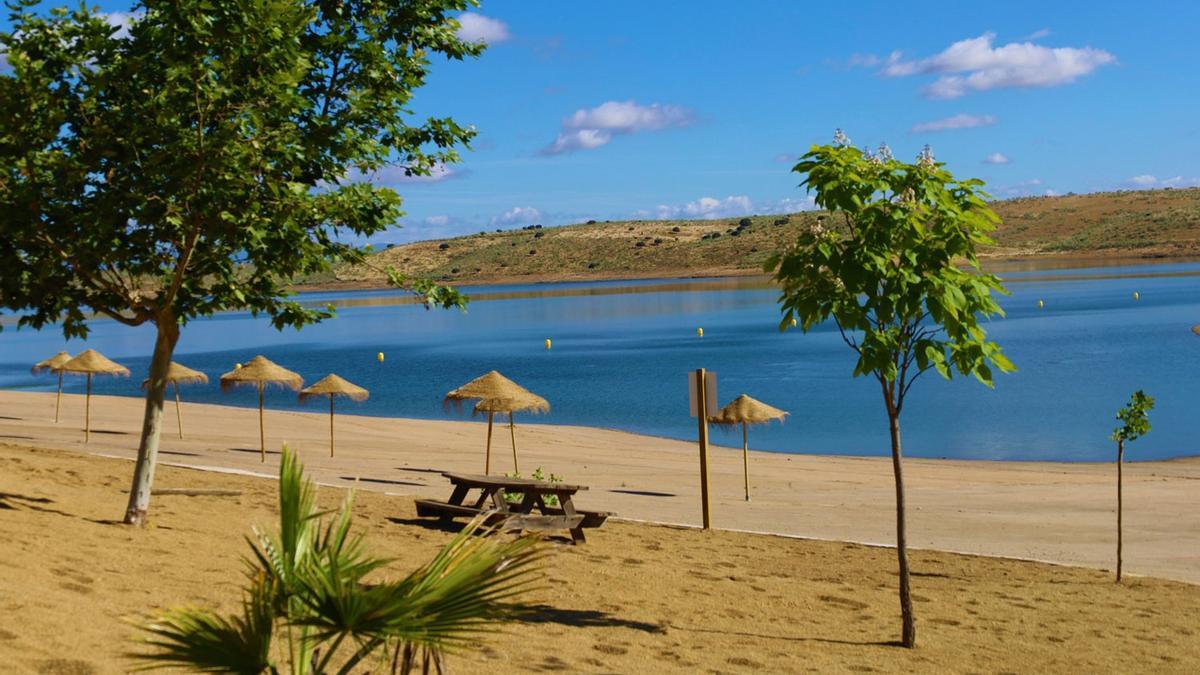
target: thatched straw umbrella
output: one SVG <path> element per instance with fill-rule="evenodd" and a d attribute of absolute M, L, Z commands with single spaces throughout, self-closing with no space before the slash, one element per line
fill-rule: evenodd
<path fill-rule="evenodd" d="M 180 383 L 187 384 L 197 383 L 206 385 L 210 380 L 205 373 L 192 369 L 171 360 L 165 380 L 173 385 L 176 403 L 178 435 L 181 440 L 183 437 L 180 397 L 178 387 Z M 149 379 L 145 379 L 142 384 L 143 390 L 148 387 Z"/>
<path fill-rule="evenodd" d="M 259 354 L 243 366 L 221 376 L 220 383 L 223 391 L 228 391 L 236 386 L 256 386 L 258 391 L 260 434 L 260 449 L 262 461 L 266 460 L 265 445 L 265 430 L 263 418 L 264 400 L 264 387 L 268 384 L 278 384 L 297 391 L 303 386 L 303 379 L 299 374 L 281 367 Z"/>
<path fill-rule="evenodd" d="M 299 395 L 301 403 L 310 397 L 327 395 L 329 399 L 330 419 L 330 456 L 334 457 L 334 397 L 338 395 L 345 396 L 354 401 L 365 401 L 369 396 L 368 390 L 352 383 L 335 374 L 329 374 L 314 384 L 302 390 Z"/>
<path fill-rule="evenodd" d="M 764 424 L 775 419 L 783 420 L 789 413 L 763 403 L 744 394 L 738 397 L 722 409 L 714 416 L 710 417 L 710 422 L 723 426 L 730 427 L 740 424 L 743 432 L 743 455 L 745 500 L 750 501 L 748 478 L 748 459 L 747 424 Z"/>
<path fill-rule="evenodd" d="M 61 366 L 71 359 L 71 355 L 65 351 L 60 351 L 56 355 L 35 364 L 31 370 L 32 375 L 47 371 L 58 374 L 58 380 L 55 411 L 55 423 L 59 423 L 59 414 L 60 408 L 63 377 L 63 373 Z"/>
<path fill-rule="evenodd" d="M 519 474 L 513 418 L 513 413 L 518 411 L 541 412 L 548 412 L 551 406 L 545 399 L 532 393 L 495 371 L 490 372 L 448 393 L 445 398 L 446 403 L 454 402 L 458 403 L 464 400 L 477 400 L 474 413 L 488 413 L 488 425 L 485 464 L 485 474 L 490 473 L 490 448 L 494 414 L 499 413 L 508 413 L 514 461 L 514 471 Z"/>
<path fill-rule="evenodd" d="M 85 413 L 85 444 L 90 441 L 90 400 L 92 379 L 95 374 L 105 374 L 117 376 L 129 376 L 130 372 L 128 368 L 112 361 L 93 349 L 87 349 L 59 366 L 61 371 L 68 373 L 84 374 L 87 378 Z"/>

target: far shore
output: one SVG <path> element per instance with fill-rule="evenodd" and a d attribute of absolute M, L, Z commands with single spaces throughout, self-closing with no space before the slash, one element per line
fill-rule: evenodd
<path fill-rule="evenodd" d="M 1107 251 L 1090 251 L 1086 253 L 1015 253 L 1011 251 L 999 251 L 981 254 L 979 258 L 986 271 L 1001 274 L 1005 271 L 1075 269 L 1095 266 L 1148 265 L 1193 262 L 1198 258 L 1192 254 L 1177 254 L 1148 251 L 1141 253 L 1123 249 Z M 555 283 L 752 277 L 766 277 L 760 268 L 704 268 L 641 270 L 622 273 L 605 272 L 596 274 L 574 273 L 475 276 L 470 278 L 440 280 L 444 283 L 458 287 L 467 287 L 501 285 L 534 285 Z M 377 290 L 390 288 L 389 284 L 382 278 L 335 280 L 292 285 L 291 290 L 300 293 L 342 291 Z"/>
<path fill-rule="evenodd" d="M 1102 569 L 1112 568 L 1115 548 L 1115 471 L 1109 463 L 991 461 L 908 458 L 905 465 L 909 504 L 909 543 L 911 547 L 1043 561 Z M 167 403 L 160 454 L 162 464 L 273 477 L 283 442 L 299 450 L 319 483 L 394 494 L 445 498 L 450 490 L 440 471 L 483 472 L 485 423 L 477 421 L 441 421 L 337 415 L 337 456 L 329 457 L 329 418 L 325 413 L 266 411 L 267 463 L 259 462 L 257 414 L 250 408 L 184 403 L 185 440 L 176 437 L 173 403 Z M 798 455 L 752 451 L 750 461 L 751 502 L 743 500 L 741 450 L 719 447 L 711 453 L 714 526 L 718 528 L 881 545 L 894 543 L 893 477 L 889 458 Z M 586 427 L 540 424 L 518 426 L 517 437 L 522 474 L 537 468 L 590 488 L 578 498 L 584 508 L 608 510 L 628 519 L 693 526 L 701 522 L 696 443 Z M 1200 518 L 1195 509 L 1195 481 L 1200 480 L 1200 457 L 1128 464 L 1125 473 L 1125 562 L 1128 572 L 1200 584 Z M 141 398 L 92 396 L 92 442 L 83 445 L 83 396 L 64 393 L 62 422 L 53 423 L 54 393 L 0 391 L 0 443 L 133 459 L 136 455 L 143 405 Z M 513 458 L 506 434 L 497 434 L 492 449 L 492 472 L 511 472 Z M 114 494 L 113 517 L 119 516 L 125 503 Z"/>

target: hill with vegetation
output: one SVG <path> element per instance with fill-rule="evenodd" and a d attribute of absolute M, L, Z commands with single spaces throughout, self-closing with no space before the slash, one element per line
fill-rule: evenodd
<path fill-rule="evenodd" d="M 822 211 L 714 220 L 597 221 L 557 227 L 529 226 L 512 230 L 494 230 L 450 239 L 424 241 L 387 248 L 373 255 L 369 266 L 344 267 L 325 277 L 308 279 L 306 285 L 383 286 L 382 270 L 391 265 L 404 273 L 456 284 L 469 284 L 505 281 L 542 281 L 658 277 L 718 276 L 760 273 L 766 257 L 793 241 L 802 228 L 813 226 Z M 1200 189 L 1168 189 L 1009 199 L 992 204 L 1002 220 L 994 236 L 996 244 L 982 251 L 986 258 L 1006 260 L 1048 257 L 1168 258 L 1200 256 Z M 838 227 L 836 219 L 830 218 L 824 225 Z"/>

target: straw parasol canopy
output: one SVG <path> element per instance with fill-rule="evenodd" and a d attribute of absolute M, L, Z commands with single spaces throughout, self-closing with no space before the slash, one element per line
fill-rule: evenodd
<path fill-rule="evenodd" d="M 58 378 L 55 412 L 55 423 L 58 423 L 61 400 L 63 373 L 61 366 L 71 359 L 71 355 L 65 351 L 61 351 L 53 356 L 37 363 L 31 368 L 31 373 L 36 375 L 42 372 L 48 371 L 57 374 Z"/>
<path fill-rule="evenodd" d="M 128 368 L 109 359 L 93 349 L 87 349 L 59 366 L 60 371 L 67 373 L 81 374 L 87 377 L 85 413 L 85 443 L 90 442 L 90 404 L 91 386 L 94 375 L 103 374 L 117 376 L 129 376 L 130 372 Z"/>
<path fill-rule="evenodd" d="M 330 456 L 334 457 L 334 396 L 344 396 L 356 402 L 366 401 L 370 393 L 364 388 L 354 384 L 335 374 L 329 374 L 314 384 L 301 390 L 299 396 L 301 402 L 316 396 L 328 396 L 330 408 Z"/>
<path fill-rule="evenodd" d="M 485 474 L 490 473 L 490 447 L 494 417 L 496 413 L 508 413 L 514 461 L 514 471 L 519 474 L 513 416 L 514 412 L 548 412 L 551 406 L 547 400 L 527 390 L 501 374 L 493 370 L 448 393 L 444 402 L 459 404 L 465 400 L 477 400 L 473 410 L 475 414 L 484 413 L 488 414 L 488 428 L 485 461 Z"/>
<path fill-rule="evenodd" d="M 748 456 L 747 425 L 758 424 L 764 424 L 776 419 L 782 420 L 790 413 L 761 402 L 743 393 L 723 408 L 715 415 L 711 417 L 709 421 L 722 427 L 732 427 L 740 424 L 743 432 L 743 456 L 745 500 L 750 501 L 748 481 Z"/>
<path fill-rule="evenodd" d="M 259 401 L 260 449 L 263 463 L 265 461 L 265 432 L 263 418 L 263 394 L 265 386 L 269 384 L 277 384 L 297 391 L 303 386 L 303 377 L 274 363 L 259 354 L 249 362 L 221 376 L 220 381 L 222 390 L 227 392 L 238 386 L 253 386 L 257 388 Z"/>
<path fill-rule="evenodd" d="M 205 373 L 190 368 L 176 362 L 170 361 L 165 381 L 173 385 L 175 397 L 177 414 L 177 425 L 179 438 L 183 439 L 183 432 L 179 388 L 179 384 L 207 384 L 210 380 Z M 148 378 L 142 382 L 142 388 L 146 389 L 150 383 Z"/>

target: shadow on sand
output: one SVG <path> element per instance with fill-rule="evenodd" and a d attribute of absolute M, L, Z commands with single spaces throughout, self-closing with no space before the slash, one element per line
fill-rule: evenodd
<path fill-rule="evenodd" d="M 378 478 L 346 476 L 339 476 L 340 479 L 353 482 L 356 481 L 368 483 L 395 485 L 418 486 L 426 487 L 427 484 L 419 482 Z"/>
<path fill-rule="evenodd" d="M 236 452 L 258 454 L 262 454 L 260 449 L 254 448 L 230 448 L 230 451 Z M 281 455 L 280 451 L 270 450 L 266 450 L 266 455 Z"/>
<path fill-rule="evenodd" d="M 514 618 L 522 623 L 539 624 L 551 623 L 582 628 L 605 627 L 628 628 L 648 633 L 663 633 L 667 630 L 663 625 L 623 619 L 598 610 L 584 610 L 562 609 L 543 604 L 530 606 L 526 611 L 517 614 Z"/>
<path fill-rule="evenodd" d="M 609 492 L 634 495 L 642 496 L 661 497 L 673 497 L 677 495 L 673 493 L 651 491 L 626 489 L 610 489 Z"/>
<path fill-rule="evenodd" d="M 51 499 L 43 497 L 35 497 L 14 493 L 0 492 L 0 510 L 15 510 L 22 508 L 40 512 L 49 513 L 71 517 L 73 514 L 67 513 L 53 508 L 49 508 L 41 505 L 51 504 L 55 502 Z"/>

